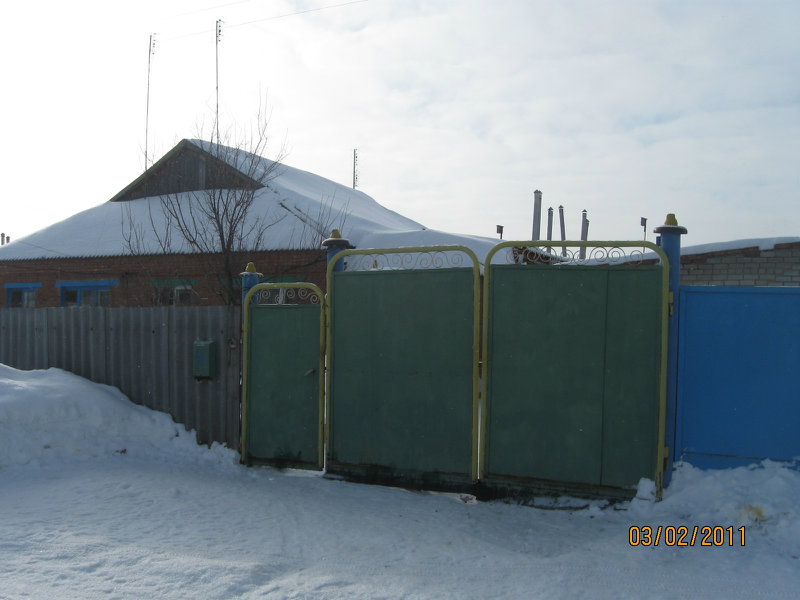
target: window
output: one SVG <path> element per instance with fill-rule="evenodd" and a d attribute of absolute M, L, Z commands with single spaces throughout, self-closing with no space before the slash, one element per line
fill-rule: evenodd
<path fill-rule="evenodd" d="M 195 279 L 172 279 L 168 280 L 150 280 L 154 290 L 153 297 L 153 302 L 154 306 L 190 306 L 195 304 L 194 299 L 195 293 L 192 286 L 199 284 L 199 280 Z"/>
<path fill-rule="evenodd" d="M 180 286 L 175 288 L 174 293 L 174 304 L 177 306 L 188 306 L 192 304 L 192 288 L 189 286 Z"/>
<path fill-rule="evenodd" d="M 10 283 L 4 285 L 6 292 L 6 305 L 10 308 L 31 308 L 35 307 L 35 302 L 36 290 L 42 285 L 39 283 Z"/>
<path fill-rule="evenodd" d="M 191 306 L 193 303 L 193 291 L 191 286 L 159 286 L 154 288 L 154 306 Z"/>
<path fill-rule="evenodd" d="M 116 280 L 99 280 L 95 281 L 57 281 L 56 286 L 60 288 L 60 305 L 64 307 L 85 306 L 101 306 L 105 307 L 110 306 L 111 295 L 110 288 L 118 283 Z"/>

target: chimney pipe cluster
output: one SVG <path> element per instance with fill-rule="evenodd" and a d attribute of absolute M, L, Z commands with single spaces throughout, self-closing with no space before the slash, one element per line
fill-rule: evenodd
<path fill-rule="evenodd" d="M 6 243 L 10 243 L 11 240 L 10 235 L 8 238 L 5 233 L 0 233 L 0 245 L 5 245 Z"/>
<path fill-rule="evenodd" d="M 536 241 L 541 239 L 541 220 L 542 198 L 542 192 L 538 190 L 534 190 L 534 197 L 533 224 L 532 231 L 532 240 Z M 587 217 L 587 212 L 584 208 L 582 212 L 581 231 L 580 239 L 583 241 L 588 241 L 588 233 L 589 221 Z M 546 239 L 549 241 L 553 239 L 552 236 L 554 209 L 549 206 L 547 214 L 547 226 Z M 558 211 L 560 226 L 561 242 L 566 240 L 564 212 L 564 207 L 562 205 L 558 207 Z M 562 247 L 562 256 L 567 256 L 566 247 Z M 585 247 L 582 251 L 582 255 L 585 255 Z"/>

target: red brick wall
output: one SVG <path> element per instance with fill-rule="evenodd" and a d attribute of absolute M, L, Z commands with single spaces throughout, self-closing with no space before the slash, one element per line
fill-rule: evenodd
<path fill-rule="evenodd" d="M 60 290 L 55 284 L 59 281 L 117 280 L 118 285 L 111 288 L 111 306 L 153 306 L 154 280 L 193 280 L 193 305 L 221 305 L 227 303 L 219 277 L 224 272 L 221 255 L 184 254 L 180 255 L 114 256 L 110 257 L 39 259 L 0 262 L 0 292 L 2 296 L 1 308 L 6 306 L 5 283 L 41 283 L 36 292 L 36 307 L 60 306 Z M 233 263 L 235 273 L 242 272 L 249 261 L 255 262 L 256 269 L 267 277 L 290 277 L 314 283 L 325 289 L 326 252 L 322 250 L 244 252 L 233 256 Z"/>

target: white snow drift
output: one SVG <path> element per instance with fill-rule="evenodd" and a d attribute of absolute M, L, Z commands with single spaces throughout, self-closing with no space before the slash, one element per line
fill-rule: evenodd
<path fill-rule="evenodd" d="M 239 466 L 237 454 L 222 447 L 197 447 L 191 434 L 164 415 L 132 404 L 118 391 L 57 370 L 22 372 L 0 365 L 0 599 L 35 598 L 517 598 L 795 598 L 800 584 L 800 473 L 784 465 L 767 463 L 749 468 L 704 472 L 682 464 L 660 503 L 647 497 L 648 484 L 640 485 L 640 498 L 616 506 L 570 498 L 535 498 L 538 508 L 496 502 L 479 504 L 467 496 L 417 493 L 328 480 L 313 474 Z M 658 547 L 629 544 L 630 527 L 670 527 L 745 527 L 745 540 L 714 547 L 675 547 L 662 539 Z"/>

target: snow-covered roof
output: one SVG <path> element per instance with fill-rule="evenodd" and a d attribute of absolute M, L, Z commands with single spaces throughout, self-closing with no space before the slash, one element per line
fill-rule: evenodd
<path fill-rule="evenodd" d="M 262 244 L 257 247 L 245 246 L 245 250 L 277 250 L 315 247 L 319 232 L 313 236 L 308 221 L 329 226 L 323 238 L 335 227 L 358 248 L 384 248 L 419 245 L 463 244 L 473 250 L 481 260 L 495 243 L 495 239 L 448 233 L 432 230 L 381 205 L 366 194 L 305 171 L 281 163 L 266 186 L 256 191 L 251 215 L 272 224 L 266 231 Z M 79 213 L 0 248 L 0 260 L 14 260 L 71 257 L 95 257 L 129 255 L 133 252 L 128 241 L 133 223 L 138 236 L 137 253 L 161 253 L 156 231 L 163 232 L 167 226 L 160 199 L 156 197 L 145 197 L 131 200 L 107 202 Z M 259 169 L 268 170 L 273 162 L 259 157 L 254 171 L 252 163 L 245 168 L 241 161 L 253 156 L 240 151 L 214 153 L 215 146 L 200 140 L 184 140 L 235 164 L 231 165 L 258 179 Z M 171 237 L 171 252 L 188 253 L 193 250 L 175 233 Z M 184 192 L 175 196 L 182 202 L 191 202 L 193 192 Z"/>

